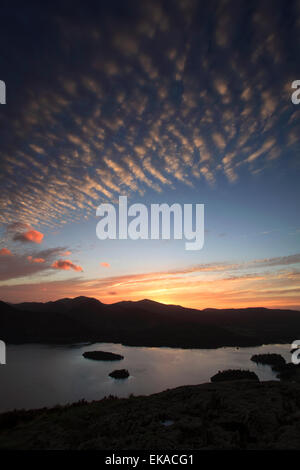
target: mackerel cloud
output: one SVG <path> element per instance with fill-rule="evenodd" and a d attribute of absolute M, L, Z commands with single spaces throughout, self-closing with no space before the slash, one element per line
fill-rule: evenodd
<path fill-rule="evenodd" d="M 45 6 L 44 38 L 49 37 L 51 41 L 40 44 L 39 68 L 35 64 L 32 52 L 38 33 L 30 22 L 17 24 L 15 30 L 22 30 L 22 56 L 14 56 L 15 43 L 5 37 L 5 27 L 0 33 L 4 38 L 12 79 L 9 86 L 16 92 L 10 110 L 12 118 L 0 115 L 2 133 L 1 168 L 0 221 L 4 224 L 18 220 L 36 225 L 40 223 L 51 226 L 91 216 L 100 202 L 113 199 L 122 191 L 140 196 L 147 191 L 162 193 L 165 188 L 188 187 L 217 184 L 223 176 L 232 184 L 245 172 L 255 176 L 271 165 L 279 174 L 286 165 L 293 167 L 299 146 L 296 111 L 290 100 L 290 85 L 299 72 L 296 59 L 299 45 L 299 2 L 289 2 L 294 21 L 286 25 L 284 16 L 269 15 L 270 2 L 256 2 L 245 16 L 242 2 L 211 1 L 207 2 L 173 0 L 171 9 L 164 8 L 163 2 L 126 2 L 125 22 L 113 17 L 108 23 L 103 15 L 93 16 L 87 10 L 79 18 Z M 27 235 L 18 235 L 18 240 L 39 243 L 39 238 Z M 17 77 L 20 66 L 24 72 L 22 88 L 18 86 Z M 237 41 L 242 24 L 247 40 Z M 110 6 L 106 5 L 106 15 L 110 15 Z"/>

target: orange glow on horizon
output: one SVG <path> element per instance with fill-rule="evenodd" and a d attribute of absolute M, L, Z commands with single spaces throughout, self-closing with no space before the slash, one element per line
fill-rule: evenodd
<path fill-rule="evenodd" d="M 33 284 L 25 284 L 0 286 L 0 297 L 5 301 L 17 302 L 26 301 L 47 301 L 67 297 L 87 296 L 96 298 L 102 302 L 108 304 L 126 300 L 137 301 L 145 298 L 166 304 L 173 304 L 195 309 L 216 308 L 238 308 L 255 307 L 278 308 L 293 308 L 300 309 L 300 305 L 298 292 L 299 282 L 297 278 L 293 279 L 287 273 L 249 276 L 219 279 L 215 277 L 209 277 L 205 272 L 204 277 L 200 274 L 191 277 L 184 274 L 176 275 L 168 273 L 150 273 L 134 275 L 120 276 L 88 280 L 78 279 L 62 281 L 51 281 Z M 61 264 L 61 269 L 66 269 L 66 266 Z"/>

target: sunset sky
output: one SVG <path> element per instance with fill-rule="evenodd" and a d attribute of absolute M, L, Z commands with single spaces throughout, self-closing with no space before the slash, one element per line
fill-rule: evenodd
<path fill-rule="evenodd" d="M 62 297 L 91 296 L 107 303 L 144 298 L 196 308 L 248 307 L 255 306 L 300 308 L 300 237 L 299 130 L 300 106 L 291 102 L 292 82 L 300 78 L 300 1 L 199 1 L 195 0 L 153 1 L 111 1 L 107 2 L 22 3 L 10 2 L 1 9 L 1 55 L 0 79 L 6 82 L 7 104 L 0 106 L 0 237 L 0 299 L 11 302 L 55 300 Z M 184 240 L 99 240 L 96 236 L 96 209 L 102 202 L 117 203 L 119 195 L 128 196 L 128 203 L 199 203 L 205 204 L 205 241 L 202 251 L 185 251 Z"/>

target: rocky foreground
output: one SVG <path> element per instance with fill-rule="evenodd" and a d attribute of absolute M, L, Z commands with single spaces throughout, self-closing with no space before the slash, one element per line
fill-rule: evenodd
<path fill-rule="evenodd" d="M 122 399 L 111 397 L 92 403 L 81 402 L 67 406 L 28 411 L 16 411 L 0 415 L 0 449 L 7 449 L 140 449 L 300 449 L 300 384 L 292 382 L 260 382 L 239 380 L 230 382 L 214 383 L 181 387 L 149 396 L 133 397 Z"/>

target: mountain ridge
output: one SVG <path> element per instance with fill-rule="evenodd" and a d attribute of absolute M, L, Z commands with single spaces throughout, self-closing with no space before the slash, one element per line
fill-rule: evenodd
<path fill-rule="evenodd" d="M 262 307 L 238 309 L 207 309 L 201 310 L 186 308 L 181 306 L 163 304 L 146 299 L 134 302 L 119 302 L 112 304 L 105 304 L 94 298 L 80 296 L 72 299 L 64 298 L 49 302 L 30 302 L 15 304 L 0 303 L 0 339 L 10 343 L 46 342 L 69 343 L 81 341 L 121 343 L 134 346 L 200 348 L 214 348 L 228 346 L 254 346 L 264 344 L 290 342 L 300 337 L 300 312 L 296 310 L 282 309 L 267 309 Z"/>

